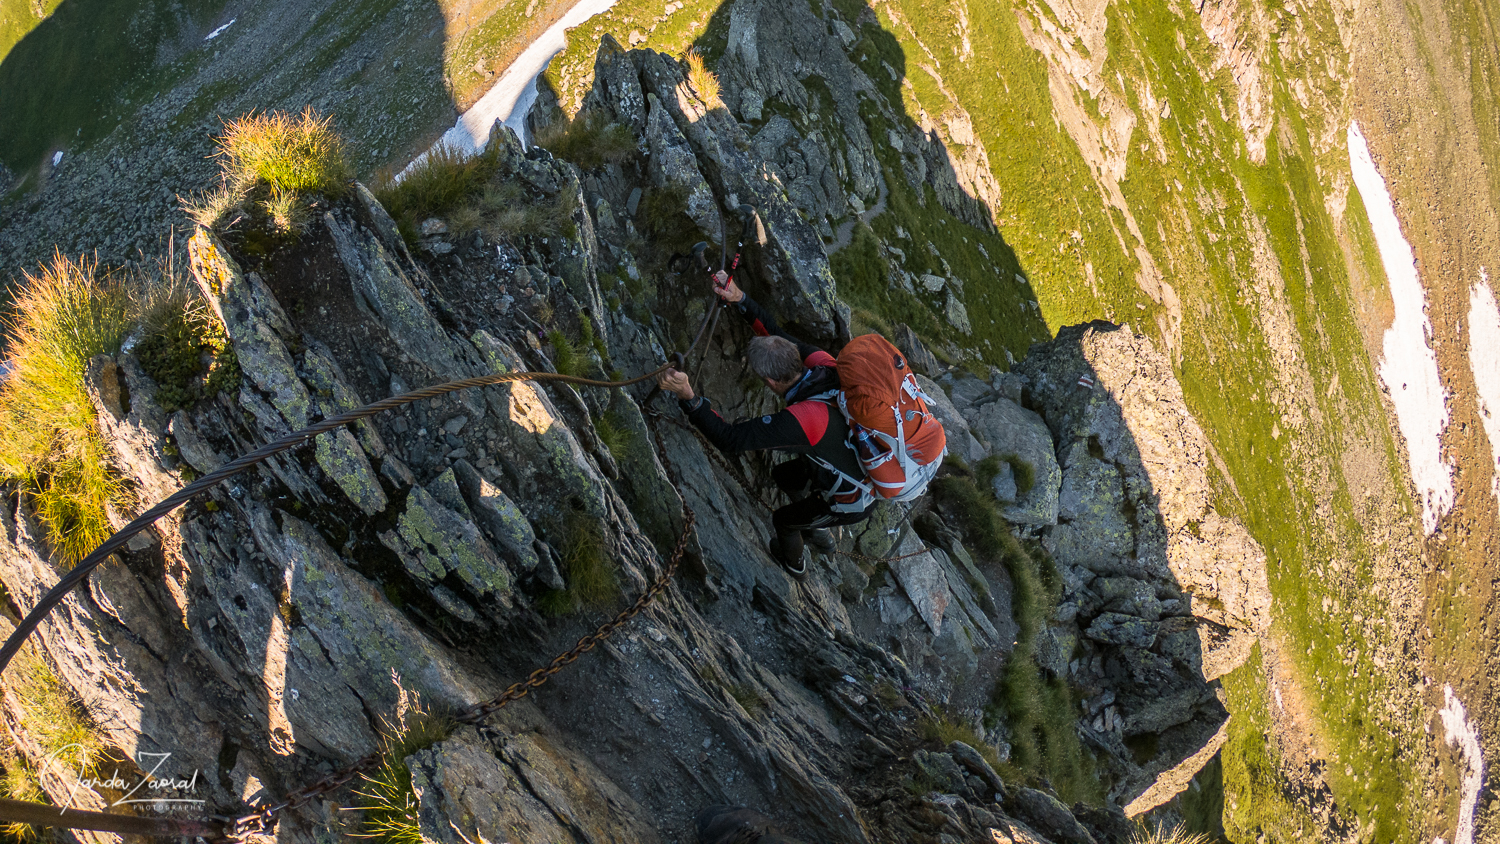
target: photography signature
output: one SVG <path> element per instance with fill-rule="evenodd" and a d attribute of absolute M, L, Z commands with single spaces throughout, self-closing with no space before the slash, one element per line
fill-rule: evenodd
<path fill-rule="evenodd" d="M 103 796 L 99 789 L 108 789 L 122 793 L 121 797 L 109 802 L 110 807 L 137 804 L 150 804 L 162 811 L 168 806 L 203 805 L 207 800 L 183 795 L 191 795 L 196 791 L 199 771 L 194 770 L 190 778 L 164 773 L 164 769 L 172 756 L 171 752 L 154 753 L 142 751 L 137 753 L 136 760 L 144 775 L 132 781 L 122 777 L 118 769 L 108 778 L 88 775 L 86 762 L 81 758 L 71 778 L 52 767 L 64 765 L 60 758 L 70 750 L 83 754 L 87 752 L 81 745 L 69 745 L 49 755 L 45 760 L 49 771 L 72 781 L 72 786 L 61 809 L 66 810 L 74 807 L 74 801 L 81 791 L 88 791 Z"/>

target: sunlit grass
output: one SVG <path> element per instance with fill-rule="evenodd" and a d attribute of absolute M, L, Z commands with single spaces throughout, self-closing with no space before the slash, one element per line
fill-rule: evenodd
<path fill-rule="evenodd" d="M 419 695 L 402 686 L 399 675 L 392 670 L 392 677 L 399 691 L 395 716 L 385 722 L 381 731 L 381 757 L 379 765 L 373 772 L 362 775 L 362 783 L 354 789 L 358 804 L 363 810 L 361 830 L 355 837 L 370 839 L 385 844 L 423 844 L 417 813 L 418 805 L 406 759 L 412 754 L 429 747 L 448 737 L 458 725 L 450 716 L 434 712 L 422 704 Z"/>
<path fill-rule="evenodd" d="M 214 228 L 226 219 L 232 208 L 245 206 L 265 216 L 271 228 L 282 234 L 300 234 L 307 226 L 310 204 L 319 197 L 336 198 L 348 193 L 354 176 L 346 142 L 334 129 L 329 118 L 320 116 L 309 107 L 297 115 L 277 111 L 247 114 L 227 123 L 217 141 L 222 172 L 220 186 L 182 201 L 187 216 L 206 228 Z"/>
<path fill-rule="evenodd" d="M 87 259 L 71 260 L 59 255 L 34 273 L 26 273 L 15 293 L 12 315 L 7 321 L 8 355 L 14 371 L 0 388 L 0 477 L 17 482 L 31 495 L 35 510 L 62 562 L 71 566 L 111 534 L 106 508 L 123 503 L 128 495 L 124 485 L 108 470 L 107 450 L 96 425 L 95 412 L 84 386 L 84 373 L 89 360 L 99 354 L 114 355 L 134 324 L 132 295 L 123 280 L 101 275 L 96 263 Z"/>

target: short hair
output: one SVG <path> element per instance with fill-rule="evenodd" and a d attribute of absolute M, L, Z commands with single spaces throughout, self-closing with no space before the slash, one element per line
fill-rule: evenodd
<path fill-rule="evenodd" d="M 796 345 L 784 337 L 774 336 L 758 336 L 751 339 L 747 351 L 748 362 L 752 370 L 759 376 L 780 382 L 796 379 L 801 376 L 804 366 Z"/>

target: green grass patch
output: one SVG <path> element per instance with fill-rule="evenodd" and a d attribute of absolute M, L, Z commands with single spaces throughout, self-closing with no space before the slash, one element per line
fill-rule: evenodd
<path fill-rule="evenodd" d="M 560 590 L 551 590 L 538 599 L 537 608 L 545 615 L 557 617 L 584 609 L 598 609 L 609 605 L 620 597 L 621 589 L 615 565 L 607 556 L 602 527 L 598 520 L 580 512 L 574 512 L 569 516 L 566 527 L 567 547 L 563 554 L 563 571 L 566 587 Z"/>
<path fill-rule="evenodd" d="M 1223 828 L 1229 841 L 1301 841 L 1315 839 L 1320 828 L 1314 819 L 1286 797 L 1279 749 L 1274 742 L 1270 695 L 1266 687 L 1263 661 L 1258 644 L 1246 664 L 1222 678 L 1228 706 L 1234 715 L 1230 722 L 1228 738 L 1220 753 L 1223 775 Z"/>
<path fill-rule="evenodd" d="M 74 261 L 58 256 L 35 272 L 23 275 L 7 326 L 9 341 L 7 352 L 15 371 L 0 389 L 0 476 L 19 484 L 28 493 L 60 563 L 70 567 L 113 533 L 105 509 L 126 502 L 126 486 L 108 470 L 108 451 L 96 426 L 95 412 L 84 386 L 85 367 L 94 355 L 114 355 L 135 324 L 131 286 L 122 277 L 101 275 L 96 264 L 85 260 Z"/>
<path fill-rule="evenodd" d="M 372 773 L 362 774 L 360 784 L 354 790 L 357 805 L 363 810 L 360 838 L 374 839 L 379 844 L 420 844 L 425 840 L 421 834 L 417 814 L 417 802 L 406 760 L 412 754 L 430 747 L 448 737 L 457 726 L 457 722 L 445 714 L 432 712 L 423 706 L 418 695 L 401 686 L 400 679 L 393 670 L 392 674 L 399 691 L 397 709 L 393 718 L 385 722 L 381 731 L 380 764 Z"/>
<path fill-rule="evenodd" d="M 584 170 L 593 170 L 610 163 L 622 163 L 636 156 L 637 150 L 634 137 L 629 128 L 623 125 L 609 122 L 600 115 L 584 113 L 572 119 L 564 119 L 547 127 L 538 134 L 535 140 L 536 144 L 550 151 L 557 157 L 574 164 Z"/>

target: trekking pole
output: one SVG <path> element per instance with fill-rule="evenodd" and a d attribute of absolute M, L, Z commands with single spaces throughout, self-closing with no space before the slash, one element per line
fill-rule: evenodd
<path fill-rule="evenodd" d="M 722 209 L 720 209 L 721 231 L 721 271 L 731 278 L 740 264 L 744 244 L 750 239 L 752 226 L 757 226 L 758 218 L 752 205 L 740 204 L 735 210 L 745 218 L 737 243 L 733 261 L 728 263 L 727 238 L 727 222 Z M 713 317 L 708 330 L 708 337 L 711 341 L 715 333 L 720 314 L 729 304 L 721 299 L 714 306 Z M 708 264 L 704 255 L 707 245 L 706 241 L 694 245 L 693 256 L 700 268 L 707 272 Z M 709 347 L 706 342 L 692 380 L 698 381 L 707 358 Z M 759 242 L 764 243 L 763 236 L 757 238 Z"/>

